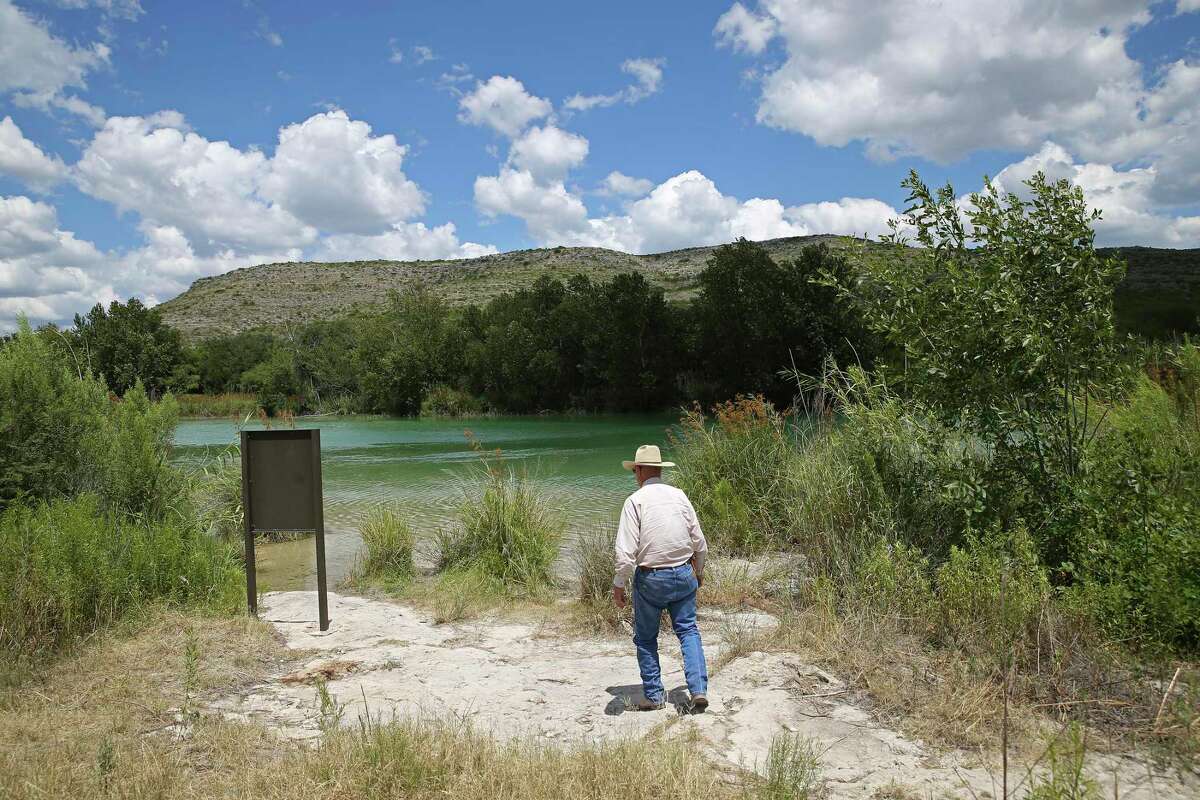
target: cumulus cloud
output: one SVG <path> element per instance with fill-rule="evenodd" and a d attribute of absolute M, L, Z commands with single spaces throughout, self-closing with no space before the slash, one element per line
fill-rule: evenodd
<path fill-rule="evenodd" d="M 653 182 L 647 179 L 637 178 L 626 175 L 618 171 L 612 171 L 606 176 L 597 193 L 603 195 L 631 197 L 641 197 L 648 193 L 654 186 Z"/>
<path fill-rule="evenodd" d="M 873 236 L 886 232 L 888 221 L 899 216 L 897 210 L 878 200 L 857 198 L 787 207 L 775 199 L 753 198 L 744 202 L 720 192 L 712 180 L 695 169 L 675 176 L 654 187 L 647 196 L 628 205 L 625 213 L 590 219 L 582 200 L 560 182 L 538 182 L 527 172 L 504 168 L 498 176 L 478 178 L 475 185 L 476 204 L 488 216 L 507 214 L 523 219 L 531 235 L 542 245 L 600 246 L 635 253 L 642 253 L 727 242 L 741 236 L 755 240 L 822 233 L 835 233 Z"/>
<path fill-rule="evenodd" d="M 102 110 L 64 92 L 70 87 L 85 88 L 88 74 L 109 64 L 110 48 L 101 41 L 84 46 L 77 46 L 53 35 L 42 21 L 19 9 L 9 0 L 0 0 L 0 95 L 13 94 L 13 100 L 19 104 L 44 110 L 55 108 L 73 113 L 82 113 L 93 125 Z"/>
<path fill-rule="evenodd" d="M 0 328 L 12 328 L 17 312 L 27 313 L 34 322 L 63 321 L 94 303 L 138 295 L 151 305 L 183 291 L 196 278 L 254 264 L 315 258 L 334 260 L 373 258 L 429 259 L 474 257 L 496 251 L 492 246 L 459 241 L 454 224 L 431 226 L 412 219 L 424 213 L 427 197 L 401 170 L 407 149 L 391 135 L 374 135 L 369 125 L 337 109 L 282 128 L 273 155 L 209 140 L 190 128 L 180 113 L 168 111 L 143 117 L 108 118 L 71 170 L 45 155 L 8 120 L 0 124 L 0 165 L 17 164 L 30 182 L 49 182 L 68 172 L 80 190 L 136 215 L 144 244 L 130 250 L 106 252 L 60 228 L 53 207 L 24 197 L 6 198 L 0 208 Z"/>
<path fill-rule="evenodd" d="M 1035 150 L 1048 138 L 1059 140 L 1089 159 L 1118 160 L 1145 159 L 1171 152 L 1195 165 L 1187 143 L 1196 141 L 1196 68 L 1180 62 L 1148 84 L 1142 66 L 1125 52 L 1129 35 L 1151 19 L 1150 3 L 1125 0 L 1048 6 L 1039 0 L 985 4 L 859 0 L 832 5 L 814 0 L 762 0 L 754 13 L 737 3 L 719 21 L 715 33 L 720 41 L 754 54 L 778 35 L 788 52 L 784 63 L 765 65 L 757 117 L 764 124 L 806 134 L 822 145 L 841 146 L 860 140 L 874 158 L 887 159 L 910 153 L 947 161 L 980 149 Z"/>
<path fill-rule="evenodd" d="M 1155 203 L 1155 184 L 1162 178 L 1154 167 L 1121 170 L 1104 163 L 1078 163 L 1065 148 L 1048 141 L 1038 152 L 1003 169 L 993 180 L 999 189 L 1023 196 L 1028 192 L 1022 184 L 1040 170 L 1051 180 L 1067 179 L 1082 189 L 1089 206 L 1102 210 L 1102 217 L 1095 225 L 1098 243 L 1112 245 L 1138 244 L 1167 247 L 1200 247 L 1200 216 L 1176 216 Z"/>
<path fill-rule="evenodd" d="M 36 109 L 48 114 L 58 109 L 79 116 L 86 122 L 96 128 L 102 127 L 107 117 L 105 110 L 74 95 L 49 92 L 21 92 L 13 96 L 13 103 L 20 107 Z"/>
<path fill-rule="evenodd" d="M 262 152 L 241 150 L 225 142 L 213 142 L 189 130 L 178 112 L 166 112 L 146 117 L 111 117 L 84 151 L 75 169 L 78 186 L 91 196 L 113 203 L 121 212 L 132 211 L 151 224 L 179 228 L 202 254 L 207 255 L 226 249 L 253 250 L 266 247 L 307 245 L 316 240 L 317 229 L 302 222 L 280 204 L 270 202 L 260 191 L 270 174 L 270 163 Z"/>
<path fill-rule="evenodd" d="M 518 168 L 529 171 L 535 178 L 547 180 L 562 180 L 569 170 L 583 163 L 588 153 L 589 144 L 587 139 L 579 135 L 567 132 L 553 125 L 542 127 L 532 127 L 513 142 L 510 151 L 510 162 Z"/>
<path fill-rule="evenodd" d="M 5 117 L 0 123 L 0 174 L 6 174 L 16 178 L 33 190 L 39 192 L 46 192 L 66 177 L 67 169 L 58 156 L 47 156 L 38 145 L 26 138 L 11 117 Z"/>
<path fill-rule="evenodd" d="M 523 219 L 532 236 L 542 242 L 554 241 L 566 235 L 587 230 L 587 210 L 582 201 L 567 189 L 561 180 L 546 182 L 537 181 L 529 171 L 503 167 L 497 176 L 478 176 L 474 185 L 475 203 L 484 214 L 492 217 L 505 214 Z"/>
<path fill-rule="evenodd" d="M 615 93 L 607 95 L 587 95 L 577 94 L 564 101 L 564 108 L 573 111 L 582 111 L 597 107 L 611 106 L 619 103 L 634 104 L 660 91 L 663 76 L 664 58 L 640 58 L 626 60 L 621 65 L 621 70 L 635 79 L 634 83 Z"/>
<path fill-rule="evenodd" d="M 317 248 L 313 258 L 318 261 L 348 261 L 378 259 L 403 260 L 430 260 L 472 258 L 499 252 L 494 246 L 459 241 L 454 223 L 447 223 L 430 229 L 418 222 L 397 224 L 391 231 L 371 236 L 344 234 L 325 237 Z"/>
<path fill-rule="evenodd" d="M 387 230 L 394 221 L 420 216 L 425 211 L 425 197 L 420 188 L 403 173 L 401 165 L 408 148 L 397 143 L 393 135 L 372 136 L 370 126 L 362 121 L 351 120 L 344 111 L 337 110 L 313 116 L 301 123 L 280 129 L 277 147 L 262 185 L 263 195 L 288 211 L 303 223 L 327 232 L 369 234 Z"/>
<path fill-rule="evenodd" d="M 735 50 L 752 54 L 760 54 L 777 32 L 777 25 L 774 18 L 768 14 L 757 14 L 750 12 L 741 2 L 737 2 L 719 18 L 714 28 L 714 34 L 721 45 L 731 47 Z"/>
<path fill-rule="evenodd" d="M 507 137 L 514 138 L 532 122 L 549 115 L 552 111 L 552 105 L 548 100 L 529 94 L 520 80 L 511 77 L 494 75 L 485 82 L 477 82 L 475 89 L 461 98 L 459 120 L 474 125 L 487 125 Z"/>
<path fill-rule="evenodd" d="M 93 275 L 103 266 L 103 256 L 91 243 L 79 240 L 72 233 L 59 229 L 56 210 L 48 204 L 19 196 L 0 197 L 0 329 L 15 328 L 17 314 L 25 313 L 34 324 L 64 317 L 91 298 L 111 295 L 112 291 Z"/>

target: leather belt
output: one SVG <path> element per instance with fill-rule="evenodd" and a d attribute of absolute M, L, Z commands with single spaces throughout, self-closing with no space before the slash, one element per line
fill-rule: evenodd
<path fill-rule="evenodd" d="M 638 571 L 645 573 L 651 573 L 659 571 L 675 569 L 690 563 L 686 561 L 679 564 L 659 567 L 638 566 Z"/>

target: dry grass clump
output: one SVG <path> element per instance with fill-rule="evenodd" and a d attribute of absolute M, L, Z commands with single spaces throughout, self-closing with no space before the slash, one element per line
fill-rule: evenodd
<path fill-rule="evenodd" d="M 50 797 L 194 798 L 199 797 L 307 798 L 346 800 L 388 797 L 425 798 L 627 798 L 631 775 L 654 775 L 638 792 L 648 798 L 704 797 L 719 800 L 739 795 L 682 742 L 626 742 L 567 750 L 530 742 L 498 743 L 459 724 L 430 720 L 382 724 L 364 720 L 358 725 L 329 730 L 317 747 L 283 740 L 258 726 L 225 721 L 203 710 L 206 694 L 259 679 L 276 667 L 284 652 L 265 626 L 248 618 L 208 617 L 172 611 L 157 611 L 136 626 L 129 622 L 48 671 L 38 685 L 0 695 L 0 796 L 14 800 Z"/>

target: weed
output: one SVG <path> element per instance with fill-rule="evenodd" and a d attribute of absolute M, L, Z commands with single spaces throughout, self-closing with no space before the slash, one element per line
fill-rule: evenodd
<path fill-rule="evenodd" d="M 762 777 L 755 784 L 750 796 L 756 800 L 809 800 L 818 796 L 822 788 L 820 757 L 817 744 L 814 740 L 798 735 L 785 733 L 775 736 L 771 743 Z"/>

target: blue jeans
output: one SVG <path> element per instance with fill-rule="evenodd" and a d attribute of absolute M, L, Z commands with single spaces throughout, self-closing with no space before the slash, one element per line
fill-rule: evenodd
<path fill-rule="evenodd" d="M 633 599 L 634 615 L 634 638 L 645 698 L 655 703 L 664 701 L 664 688 L 662 683 L 658 651 L 658 636 L 662 609 L 669 611 L 675 633 L 680 641 L 687 684 L 691 694 L 707 694 L 708 677 L 700 635 L 696 622 L 696 595 L 698 584 L 689 563 L 677 567 L 650 572 L 635 570 Z"/>

